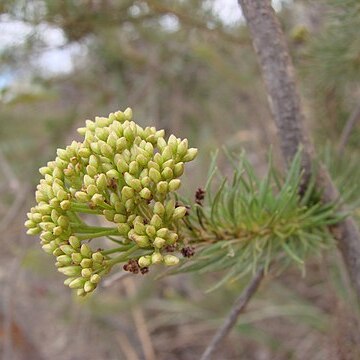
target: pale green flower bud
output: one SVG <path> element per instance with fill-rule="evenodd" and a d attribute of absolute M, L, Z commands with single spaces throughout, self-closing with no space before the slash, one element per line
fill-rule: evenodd
<path fill-rule="evenodd" d="M 122 138 L 117 139 L 116 144 L 116 152 L 119 153 L 123 152 L 126 148 L 127 150 L 128 144 L 127 139 L 124 137 L 120 137 Z"/>
<path fill-rule="evenodd" d="M 193 160 L 197 155 L 198 151 L 198 149 L 194 148 L 190 148 L 187 152 L 185 156 L 183 157 L 183 161 L 185 162 L 189 162 Z"/>
<path fill-rule="evenodd" d="M 67 276 L 72 277 L 79 276 L 81 273 L 81 267 L 79 266 L 75 266 L 69 266 L 58 268 L 58 271 L 62 273 Z"/>
<path fill-rule="evenodd" d="M 101 128 L 97 127 L 95 130 L 95 135 L 98 139 L 103 141 L 107 141 L 107 136 L 108 138 L 109 133 L 106 128 Z"/>
<path fill-rule="evenodd" d="M 164 149 L 167 145 L 167 144 L 164 138 L 161 137 L 157 139 L 157 146 L 160 151 L 163 151 Z"/>
<path fill-rule="evenodd" d="M 178 234 L 174 232 L 170 232 L 167 237 L 167 243 L 168 245 L 172 245 L 176 243 L 178 239 Z"/>
<path fill-rule="evenodd" d="M 147 187 L 149 187 L 151 183 L 151 179 L 147 176 L 146 176 L 142 178 L 141 181 L 142 186 Z"/>
<path fill-rule="evenodd" d="M 171 168 L 169 167 L 165 167 L 161 174 L 163 179 L 168 180 L 169 180 L 173 178 L 173 172 Z"/>
<path fill-rule="evenodd" d="M 64 200 L 62 201 L 61 201 L 60 205 L 61 209 L 65 211 L 70 209 L 71 207 L 71 202 L 68 200 Z"/>
<path fill-rule="evenodd" d="M 37 224 L 32 220 L 28 220 L 23 224 L 28 228 L 33 228 L 37 226 Z"/>
<path fill-rule="evenodd" d="M 124 130 L 123 134 L 126 140 L 131 143 L 134 140 L 135 136 L 135 135 L 133 131 L 130 126 L 127 126 Z"/>
<path fill-rule="evenodd" d="M 76 296 L 83 297 L 86 295 L 86 291 L 85 293 L 84 289 L 77 289 L 76 294 L 78 295 Z"/>
<path fill-rule="evenodd" d="M 50 175 L 52 174 L 52 170 L 48 167 L 47 166 L 45 167 L 41 167 L 39 170 L 40 174 L 44 176 L 46 174 Z"/>
<path fill-rule="evenodd" d="M 148 162 L 148 158 L 144 155 L 142 154 L 140 154 L 136 156 L 136 161 L 139 165 L 144 166 L 146 166 Z"/>
<path fill-rule="evenodd" d="M 188 149 L 188 141 L 189 140 L 185 139 L 181 141 L 177 148 L 177 154 L 182 157 L 187 153 Z M 195 155 L 194 158 L 196 155 L 195 153 Z"/>
<path fill-rule="evenodd" d="M 86 279 L 90 278 L 92 275 L 92 270 L 89 268 L 83 268 L 81 271 L 81 276 Z M 81 267 L 80 268 L 81 270 Z"/>
<path fill-rule="evenodd" d="M 53 229 L 53 234 L 56 236 L 60 236 L 62 234 L 63 230 L 64 229 L 60 226 L 58 226 Z"/>
<path fill-rule="evenodd" d="M 134 210 L 135 206 L 135 204 L 134 199 L 128 199 L 125 203 L 125 207 L 128 212 L 132 212 Z"/>
<path fill-rule="evenodd" d="M 61 159 L 67 161 L 68 161 L 70 157 L 69 156 L 68 152 L 66 150 L 58 148 L 56 152 L 57 156 Z"/>
<path fill-rule="evenodd" d="M 114 153 L 112 147 L 106 143 L 103 143 L 100 148 L 101 152 L 101 154 L 105 156 L 106 157 L 110 158 L 114 156 Z"/>
<path fill-rule="evenodd" d="M 92 252 L 91 248 L 86 244 L 82 244 L 81 247 L 80 252 L 82 256 L 87 258 L 91 258 Z"/>
<path fill-rule="evenodd" d="M 71 255 L 72 253 L 76 252 L 74 248 L 70 245 L 61 245 L 60 248 L 63 253 L 67 255 Z"/>
<path fill-rule="evenodd" d="M 65 279 L 63 283 L 64 283 L 65 286 L 69 286 L 70 283 L 76 279 L 78 278 L 76 277 L 72 277 Z"/>
<path fill-rule="evenodd" d="M 138 263 L 140 267 L 147 267 L 151 265 L 151 256 L 142 256 L 138 259 Z"/>
<path fill-rule="evenodd" d="M 152 198 L 152 194 L 150 190 L 148 188 L 144 188 L 140 191 L 139 195 L 140 193 L 141 198 L 148 200 L 150 200 Z"/>
<path fill-rule="evenodd" d="M 101 171 L 105 173 L 106 173 L 111 170 L 115 170 L 114 169 L 112 164 L 105 161 L 103 163 L 102 161 L 101 168 L 102 170 Z"/>
<path fill-rule="evenodd" d="M 89 164 L 86 168 L 87 173 L 92 177 L 95 177 L 93 176 L 97 175 L 97 170 L 94 166 L 90 165 Z"/>
<path fill-rule="evenodd" d="M 100 205 L 104 204 L 104 200 L 105 200 L 104 196 L 100 194 L 94 194 L 91 199 L 92 202 L 96 205 Z"/>
<path fill-rule="evenodd" d="M 56 198 L 54 198 L 50 200 L 49 203 L 49 204 L 51 207 L 59 209 L 60 207 L 60 201 Z"/>
<path fill-rule="evenodd" d="M 162 238 L 158 237 L 156 237 L 153 243 L 154 246 L 159 249 L 163 247 L 166 243 L 166 240 Z"/>
<path fill-rule="evenodd" d="M 78 191 L 75 193 L 75 197 L 79 202 L 83 203 L 87 203 L 86 202 L 90 201 L 90 196 L 86 193 L 82 191 Z"/>
<path fill-rule="evenodd" d="M 148 236 L 144 235 L 142 235 L 132 234 L 130 238 L 131 238 L 131 240 L 135 241 L 138 246 L 142 248 L 144 248 L 150 246 L 150 242 Z"/>
<path fill-rule="evenodd" d="M 99 142 L 91 142 L 90 145 L 90 147 L 93 153 L 98 154 L 98 155 L 101 154 L 101 150 L 100 147 Z"/>
<path fill-rule="evenodd" d="M 87 159 L 88 158 L 90 157 L 91 153 L 90 149 L 85 147 L 82 147 L 78 152 L 79 156 L 80 156 Z"/>
<path fill-rule="evenodd" d="M 57 222 L 57 221 L 59 217 L 59 213 L 54 209 L 51 211 L 51 215 L 50 218 L 54 223 Z"/>
<path fill-rule="evenodd" d="M 151 256 L 151 262 L 154 264 L 159 264 L 163 262 L 163 257 L 160 253 L 156 252 L 154 252 Z"/>
<path fill-rule="evenodd" d="M 95 117 L 95 122 L 97 126 L 101 127 L 105 127 L 109 125 L 110 124 L 110 120 L 108 118 L 102 117 Z"/>
<path fill-rule="evenodd" d="M 170 254 L 164 256 L 164 261 L 165 265 L 169 266 L 173 266 L 178 264 L 179 262 L 179 258 L 175 257 L 177 256 L 172 255 L 168 255 Z"/>
<path fill-rule="evenodd" d="M 87 187 L 91 185 L 95 184 L 95 180 L 87 174 L 85 174 L 83 180 L 85 186 Z"/>
<path fill-rule="evenodd" d="M 120 173 L 124 173 L 128 171 L 129 169 L 129 165 L 127 163 L 124 159 L 120 159 L 116 162 L 116 166 L 118 170 Z"/>
<path fill-rule="evenodd" d="M 127 120 L 131 121 L 133 117 L 133 113 L 131 108 L 128 107 L 124 112 L 124 116 L 125 120 Z"/>
<path fill-rule="evenodd" d="M 106 175 L 108 178 L 119 179 L 120 175 L 118 171 L 114 169 L 112 169 L 108 171 L 107 170 Z"/>
<path fill-rule="evenodd" d="M 114 112 L 116 113 L 114 114 L 117 120 L 121 122 L 125 121 L 125 116 L 124 112 L 120 111 L 116 111 L 118 112 Z"/>
<path fill-rule="evenodd" d="M 53 249 L 51 245 L 50 244 L 46 244 L 42 246 L 42 248 L 47 254 L 51 255 L 53 251 Z"/>
<path fill-rule="evenodd" d="M 117 227 L 119 234 L 123 236 L 126 236 L 130 230 L 130 226 L 126 223 L 119 223 Z"/>
<path fill-rule="evenodd" d="M 154 206 L 154 214 L 156 214 L 160 216 L 161 218 L 165 213 L 165 209 L 164 205 L 160 202 L 156 202 Z"/>
<path fill-rule="evenodd" d="M 68 286 L 72 289 L 79 289 L 83 288 L 84 285 L 86 281 L 87 280 L 81 277 L 79 277 L 75 279 L 70 282 Z"/>
<path fill-rule="evenodd" d="M 103 213 L 106 219 L 106 220 L 110 221 L 114 221 L 115 211 L 111 210 L 104 210 Z"/>
<path fill-rule="evenodd" d="M 56 247 L 57 246 L 53 240 L 52 242 L 50 242 L 51 247 L 52 245 L 53 251 L 53 255 L 56 256 L 56 257 L 64 254 L 62 250 L 61 249 Z"/>
<path fill-rule="evenodd" d="M 156 232 L 156 234 L 157 236 L 162 238 L 166 238 L 168 236 L 169 230 L 166 228 L 162 228 L 160 229 Z"/>
<path fill-rule="evenodd" d="M 125 200 L 129 199 L 134 197 L 134 189 L 128 186 L 124 186 L 121 191 L 122 198 Z"/>
<path fill-rule="evenodd" d="M 141 235 L 145 235 L 145 225 L 142 223 L 138 222 L 134 222 L 134 229 L 137 234 Z"/>
<path fill-rule="evenodd" d="M 157 185 L 157 191 L 161 194 L 166 194 L 168 191 L 168 183 L 165 181 L 160 181 Z"/>
<path fill-rule="evenodd" d="M 146 142 L 144 149 L 148 154 L 152 156 L 154 151 L 154 147 L 153 146 L 150 142 Z"/>
<path fill-rule="evenodd" d="M 90 281 L 86 281 L 85 285 L 84 286 L 84 290 L 87 294 L 88 293 L 92 291 L 96 288 L 96 284 L 94 284 Z"/>
<path fill-rule="evenodd" d="M 170 135 L 169 140 L 168 138 L 168 143 L 167 143 L 169 147 L 172 151 L 173 154 L 175 154 L 178 146 L 177 139 L 174 135 Z"/>
<path fill-rule="evenodd" d="M 150 160 L 147 165 L 148 167 L 148 169 L 154 168 L 155 170 L 160 171 L 160 167 L 159 164 L 154 161 Z"/>
<path fill-rule="evenodd" d="M 80 266 L 83 268 L 91 268 L 92 266 L 92 260 L 87 258 L 84 259 L 80 262 Z"/>
<path fill-rule="evenodd" d="M 68 255 L 61 255 L 57 257 L 56 260 L 64 266 L 70 265 L 72 262 L 72 260 L 70 256 Z"/>
<path fill-rule="evenodd" d="M 81 241 L 75 236 L 70 236 L 69 238 L 69 242 L 71 246 L 75 249 L 79 248 L 81 245 Z"/>
<path fill-rule="evenodd" d="M 161 156 L 163 161 L 164 162 L 168 160 L 172 157 L 173 153 L 171 148 L 172 147 L 168 146 L 167 147 L 166 146 L 162 152 Z"/>
<path fill-rule="evenodd" d="M 105 174 L 101 173 L 97 179 L 96 180 L 96 185 L 100 192 L 102 192 L 106 190 L 107 186 L 107 179 Z"/>
<path fill-rule="evenodd" d="M 94 274 L 92 275 L 91 275 L 90 279 L 91 283 L 96 284 L 98 284 L 100 282 L 101 278 L 98 274 Z"/>
<path fill-rule="evenodd" d="M 154 214 L 150 222 L 150 225 L 152 225 L 157 229 L 161 228 L 162 224 L 162 221 L 160 217 L 158 216 L 160 215 Z"/>
<path fill-rule="evenodd" d="M 159 166 L 163 164 L 167 159 L 164 159 L 160 153 L 156 153 L 153 158 L 154 160 Z"/>
<path fill-rule="evenodd" d="M 132 179 L 129 184 L 135 191 L 140 192 L 142 189 L 141 181 L 138 179 Z"/>
<path fill-rule="evenodd" d="M 152 181 L 156 184 L 161 181 L 161 175 L 159 171 L 158 171 L 154 168 L 150 168 L 149 172 L 149 176 Z"/>
<path fill-rule="evenodd" d="M 127 219 L 128 218 L 124 215 L 120 214 L 115 214 L 113 220 L 116 223 L 125 223 Z"/>
<path fill-rule="evenodd" d="M 61 202 L 63 202 L 63 201 L 68 199 L 68 194 L 65 190 L 61 189 L 56 193 L 56 195 L 57 199 Z"/>
<path fill-rule="evenodd" d="M 130 161 L 129 168 L 129 173 L 132 175 L 136 175 L 139 171 L 139 165 L 137 161 L 132 161 L 131 163 Z"/>
<path fill-rule="evenodd" d="M 41 222 L 42 218 L 42 215 L 39 213 L 33 213 L 32 216 L 32 220 L 37 223 Z"/>
<path fill-rule="evenodd" d="M 69 218 L 67 216 L 62 215 L 58 218 L 57 222 L 60 227 L 64 228 L 68 227 L 69 223 Z"/>
<path fill-rule="evenodd" d="M 186 213 L 186 208 L 182 206 L 175 208 L 174 212 L 172 217 L 173 217 L 174 220 L 178 220 L 184 217 Z"/>
<path fill-rule="evenodd" d="M 156 233 L 156 228 L 152 225 L 146 225 L 145 228 L 146 234 L 150 237 L 155 237 Z"/>
<path fill-rule="evenodd" d="M 175 209 L 175 203 L 176 203 L 174 199 L 169 200 L 166 204 L 165 209 L 165 211 L 166 216 L 169 220 L 171 218 Z"/>
<path fill-rule="evenodd" d="M 51 222 L 43 222 L 39 223 L 40 228 L 46 231 L 51 231 L 55 228 L 55 224 Z"/>
<path fill-rule="evenodd" d="M 180 188 L 181 184 L 181 180 L 179 179 L 174 179 L 169 182 L 169 191 L 173 192 L 176 191 Z"/>
<path fill-rule="evenodd" d="M 104 259 L 104 257 L 100 252 L 96 252 L 92 254 L 92 259 L 93 261 L 98 263 L 102 263 Z"/>

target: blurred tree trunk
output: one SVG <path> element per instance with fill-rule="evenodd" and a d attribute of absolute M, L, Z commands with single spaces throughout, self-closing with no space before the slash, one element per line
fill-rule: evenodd
<path fill-rule="evenodd" d="M 314 153 L 313 146 L 306 132 L 304 124 L 304 116 L 299 95 L 297 91 L 293 66 L 285 39 L 278 20 L 269 0 L 238 0 L 241 6 L 251 34 L 253 44 L 261 69 L 263 78 L 267 89 L 270 106 L 278 131 L 283 156 L 288 164 L 299 148 L 303 145 L 303 165 L 305 172 L 305 183 L 311 175 Z M 354 288 L 360 300 L 360 233 L 353 218 L 349 217 L 332 228 L 332 232 L 338 241 L 338 245 L 343 257 Z M 317 185 L 323 191 L 322 195 L 324 203 L 339 200 L 340 194 L 332 181 L 326 169 L 322 166 L 317 176 Z"/>

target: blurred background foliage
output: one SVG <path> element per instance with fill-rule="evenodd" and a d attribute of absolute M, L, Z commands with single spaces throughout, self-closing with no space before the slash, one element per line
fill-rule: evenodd
<path fill-rule="evenodd" d="M 0 225 L 2 249 L 0 255 L 0 349 L 4 359 L 197 359 L 243 285 L 242 281 L 227 285 L 220 291 L 205 294 L 218 275 L 181 275 L 153 282 L 153 276 L 129 278 L 117 273 L 88 301 L 80 302 L 62 287 L 60 277 L 34 241 L 24 235 L 23 223 L 38 179 L 37 168 L 55 156 L 55 150 L 76 137 L 75 129 L 87 119 L 131 106 L 140 124 L 154 125 L 180 137 L 187 137 L 191 145 L 200 148 L 200 157 L 187 172 L 183 191 L 188 197 L 204 184 L 210 160 L 209 152 L 224 146 L 233 151 L 245 149 L 260 175 L 266 171 L 266 155 L 272 143 L 278 167 L 282 165 L 265 91 L 247 30 L 235 0 L 101 0 L 0 0 Z M 292 54 L 309 127 L 316 144 L 359 218 L 359 200 L 360 78 L 360 3 L 356 0 L 295 0 L 274 2 Z M 360 348 L 357 308 L 352 300 L 338 255 L 327 253 L 323 259 L 315 258 L 309 263 L 305 280 L 296 268 L 265 284 L 218 355 L 219 359 L 287 359 L 358 359 Z M 224 172 L 230 171 L 230 165 L 220 159 Z"/>

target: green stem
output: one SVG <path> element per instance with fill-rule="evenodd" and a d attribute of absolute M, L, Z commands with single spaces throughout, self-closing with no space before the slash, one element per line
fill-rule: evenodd
<path fill-rule="evenodd" d="M 106 231 L 110 230 L 114 231 L 117 229 L 115 228 L 109 227 L 93 226 L 89 226 L 85 224 L 78 224 L 70 223 L 71 227 L 77 232 L 83 232 L 88 233 L 95 232 Z"/>
<path fill-rule="evenodd" d="M 78 212 L 90 214 L 94 214 L 101 215 L 102 213 L 102 211 L 94 209 L 90 209 L 87 205 L 84 206 L 80 204 L 76 203 L 71 203 L 71 210 L 74 212 Z"/>
<path fill-rule="evenodd" d="M 128 250 L 133 246 L 131 243 L 130 245 L 126 245 L 119 247 L 108 250 L 102 251 L 100 252 L 104 255 L 108 255 L 118 252 L 122 252 Z"/>
<path fill-rule="evenodd" d="M 134 246 L 122 254 L 117 257 L 113 258 L 109 263 L 110 267 L 111 266 L 115 264 L 121 262 L 125 262 L 123 261 L 128 260 L 128 256 L 132 254 L 134 252 L 140 248 L 138 247 L 140 246 L 136 245 Z"/>
<path fill-rule="evenodd" d="M 100 231 L 101 232 L 87 234 L 81 235 L 78 236 L 79 240 L 84 240 L 96 238 L 105 236 L 110 235 L 114 235 L 119 232 L 115 229 L 110 229 L 112 230 Z"/>

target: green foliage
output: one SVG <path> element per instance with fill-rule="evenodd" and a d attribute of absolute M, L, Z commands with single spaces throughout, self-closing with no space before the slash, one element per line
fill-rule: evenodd
<path fill-rule="evenodd" d="M 238 162 L 233 161 L 234 171 L 231 181 L 219 172 L 214 161 L 206 189 L 206 196 L 204 204 L 200 201 L 194 205 L 188 220 L 189 243 L 198 247 L 197 254 L 189 261 L 184 262 L 172 273 L 191 272 L 196 271 L 202 273 L 226 270 L 228 271 L 215 288 L 229 280 L 235 280 L 262 267 L 267 271 L 270 265 L 279 271 L 293 262 L 305 273 L 305 260 L 311 255 L 318 255 L 323 249 L 327 249 L 333 245 L 333 238 L 327 229 L 328 225 L 336 223 L 341 217 L 335 213 L 336 204 L 321 204 L 314 190 L 313 184 L 309 185 L 305 193 L 300 197 L 299 190 L 302 178 L 301 165 L 301 153 L 299 152 L 293 161 L 286 176 L 282 178 L 273 167 L 271 159 L 267 173 L 263 178 L 259 178 L 245 156 L 241 156 Z M 219 184 L 216 192 L 212 185 L 216 177 Z"/>
<path fill-rule="evenodd" d="M 340 155 L 328 144 L 324 149 L 321 156 L 324 162 L 336 184 L 342 197 L 343 202 L 347 205 L 348 209 L 360 223 L 360 183 L 359 181 L 360 177 L 359 156 L 355 153 L 348 153 Z M 346 157 L 346 161 L 344 161 L 344 156 Z"/>

